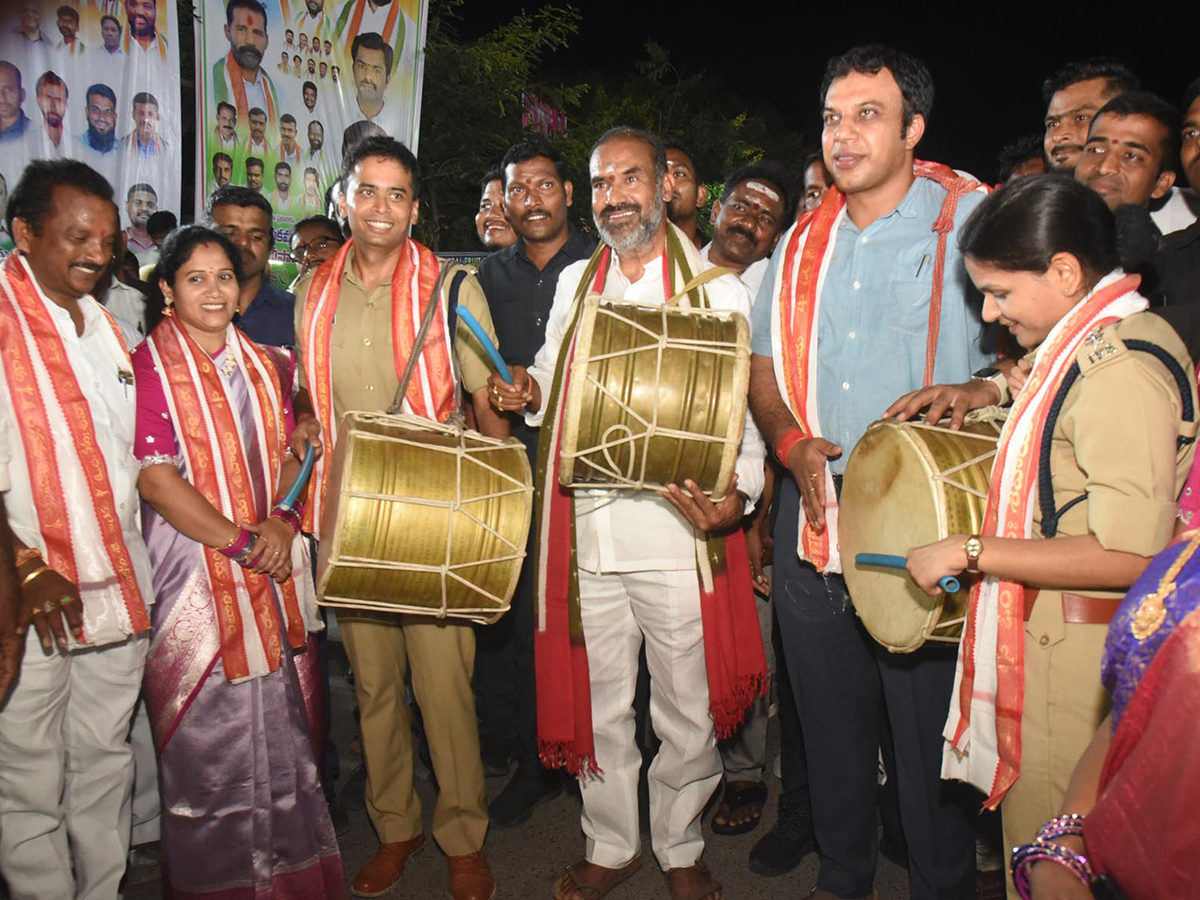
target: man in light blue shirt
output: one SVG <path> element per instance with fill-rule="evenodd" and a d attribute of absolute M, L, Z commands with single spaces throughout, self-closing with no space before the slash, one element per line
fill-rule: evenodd
<path fill-rule="evenodd" d="M 933 99 L 933 82 L 924 64 L 906 54 L 879 46 L 856 48 L 828 63 L 822 88 L 824 161 L 835 183 L 805 233 L 784 235 L 754 308 L 751 402 L 759 426 L 792 478 L 782 478 L 776 544 L 774 597 L 790 676 L 804 733 L 815 831 L 821 855 L 816 898 L 871 896 L 877 855 L 876 787 L 880 697 L 886 698 L 897 753 L 889 777 L 895 778 L 908 851 L 912 898 L 975 897 L 974 814 L 978 807 L 973 792 L 940 780 L 941 735 L 952 691 L 956 655 L 940 647 L 897 657 L 875 644 L 859 624 L 840 575 L 821 575 L 800 547 L 800 506 L 816 531 L 825 531 L 826 465 L 837 488 L 851 448 L 900 395 L 920 388 L 925 379 L 930 310 L 939 242 L 934 223 L 953 208 L 953 222 L 959 227 L 983 196 L 968 192 L 949 208 L 950 188 L 968 188 L 949 168 L 913 163 Z M 981 348 L 982 320 L 952 232 L 947 235 L 933 383 L 966 382 L 987 357 Z M 817 304 L 811 333 L 799 323 L 791 335 L 781 334 L 780 286 L 796 276 L 806 240 L 818 241 L 826 228 L 831 247 L 811 262 L 821 270 L 803 272 L 818 292 L 807 298 L 802 277 L 796 284 L 793 306 Z M 815 365 L 797 374 L 781 361 L 783 348 L 798 348 L 802 339 L 817 356 Z M 792 245 L 797 266 L 779 276 Z"/>

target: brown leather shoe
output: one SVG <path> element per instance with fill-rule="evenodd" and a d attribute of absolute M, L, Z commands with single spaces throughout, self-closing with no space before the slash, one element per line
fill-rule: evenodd
<path fill-rule="evenodd" d="M 419 834 L 415 837 L 406 841 L 381 844 L 375 854 L 361 868 L 352 885 L 352 894 L 357 897 L 378 897 L 388 892 L 401 879 L 407 860 L 421 850 L 425 843 L 424 834 Z"/>
<path fill-rule="evenodd" d="M 449 889 L 453 900 L 492 900 L 496 893 L 495 882 L 486 859 L 480 851 L 468 854 L 447 857 L 449 873 Z"/>

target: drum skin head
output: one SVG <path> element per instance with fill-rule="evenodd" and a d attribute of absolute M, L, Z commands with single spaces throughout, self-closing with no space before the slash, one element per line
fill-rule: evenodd
<path fill-rule="evenodd" d="M 981 527 L 992 460 L 1000 425 L 994 420 L 968 422 L 960 433 L 945 428 L 886 420 L 873 424 L 855 447 L 847 464 L 839 506 L 839 539 L 846 583 L 858 614 L 872 637 L 892 652 L 911 653 L 932 637 L 957 639 L 961 633 L 961 624 L 942 625 L 962 617 L 969 599 L 969 577 L 962 578 L 963 589 L 952 595 L 929 596 L 912 581 L 906 570 L 857 565 L 856 554 L 867 552 L 906 556 L 909 549 L 937 541 L 949 535 L 977 533 Z"/>

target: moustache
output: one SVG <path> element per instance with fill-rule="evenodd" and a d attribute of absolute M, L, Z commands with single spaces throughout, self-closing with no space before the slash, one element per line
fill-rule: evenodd
<path fill-rule="evenodd" d="M 1051 153 L 1052 156 L 1058 156 L 1066 152 L 1071 151 L 1082 153 L 1084 149 L 1084 145 L 1074 144 L 1062 144 L 1054 147 Z"/>
<path fill-rule="evenodd" d="M 540 208 L 535 208 L 529 210 L 522 215 L 521 220 L 523 222 L 528 222 L 530 218 L 536 215 L 540 215 L 549 218 L 549 212 Z"/>
<path fill-rule="evenodd" d="M 87 262 L 78 262 L 70 264 L 70 268 L 75 268 L 82 269 L 91 274 L 97 274 L 102 271 L 103 267 L 99 264 Z"/>
<path fill-rule="evenodd" d="M 733 225 L 728 228 L 726 232 L 727 236 L 735 235 L 742 235 L 749 243 L 756 243 L 756 238 L 749 230 L 742 226 L 738 225 Z"/>
<path fill-rule="evenodd" d="M 608 205 L 601 211 L 600 216 L 601 220 L 606 220 L 617 213 L 629 211 L 641 214 L 642 208 L 639 204 L 632 202 L 628 202 L 615 205 Z"/>

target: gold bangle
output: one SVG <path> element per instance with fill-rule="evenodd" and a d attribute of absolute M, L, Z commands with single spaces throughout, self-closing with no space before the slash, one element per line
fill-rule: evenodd
<path fill-rule="evenodd" d="M 39 576 L 45 572 L 52 571 L 50 567 L 46 565 L 43 565 L 26 575 L 23 579 L 20 585 L 22 589 Z"/>
<path fill-rule="evenodd" d="M 22 548 L 16 551 L 15 560 L 15 566 L 19 568 L 32 560 L 41 558 L 41 551 L 36 548 Z"/>

